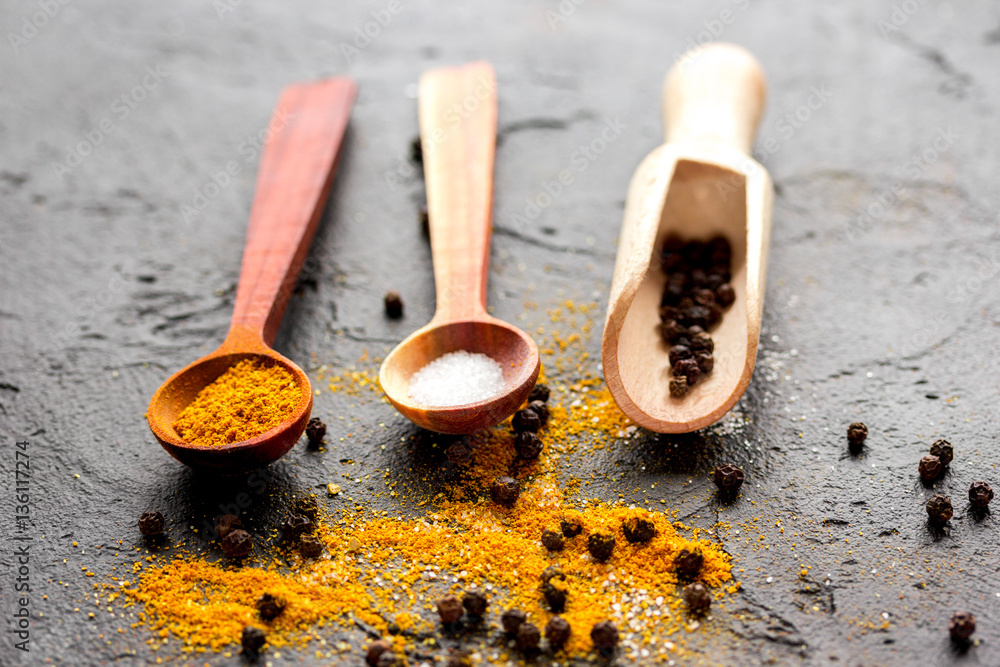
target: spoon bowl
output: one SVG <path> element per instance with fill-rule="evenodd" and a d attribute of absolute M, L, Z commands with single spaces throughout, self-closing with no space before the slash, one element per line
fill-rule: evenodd
<path fill-rule="evenodd" d="M 481 62 L 454 68 L 440 68 L 423 73 L 419 88 L 419 111 L 437 302 L 434 319 L 400 343 L 382 363 L 379 382 L 390 401 L 404 416 L 425 429 L 450 434 L 465 434 L 497 424 L 515 412 L 524 403 L 540 371 L 539 353 L 533 340 L 521 330 L 487 314 L 485 306 L 491 226 L 492 176 L 496 142 L 497 118 L 496 78 L 492 66 Z M 409 397 L 409 383 L 413 374 L 442 355 L 457 351 L 486 354 L 501 365 L 506 386 L 496 397 L 464 405 L 433 406 L 419 405 Z"/>
<path fill-rule="evenodd" d="M 290 450 L 305 430 L 312 407 L 312 390 L 307 375 L 290 360 L 270 348 L 316 230 L 334 175 L 357 86 L 349 79 L 338 78 L 286 87 L 275 110 L 272 133 L 262 153 L 231 325 L 225 342 L 216 350 L 173 374 L 153 395 L 146 416 L 152 433 L 168 453 L 188 466 L 229 474 L 245 473 L 273 462 Z M 235 364 L 246 359 L 258 359 L 290 371 L 301 394 L 298 403 L 288 418 L 269 430 L 245 441 L 215 446 L 184 442 L 173 426 L 181 412 L 208 386 Z"/>
<path fill-rule="evenodd" d="M 423 428 L 442 433 L 462 434 L 491 426 L 508 417 L 523 404 L 534 385 L 539 371 L 539 355 L 534 342 L 522 331 L 498 319 L 486 317 L 478 320 L 431 324 L 416 331 L 396 347 L 383 363 L 379 378 L 382 387 L 392 404 L 406 417 Z M 435 359 L 455 351 L 485 354 L 499 363 L 503 371 L 505 389 L 495 397 L 469 404 L 452 406 L 423 406 L 409 398 L 409 382 L 412 375 Z"/>

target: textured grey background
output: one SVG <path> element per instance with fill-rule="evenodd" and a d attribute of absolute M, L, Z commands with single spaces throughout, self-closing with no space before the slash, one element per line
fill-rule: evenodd
<path fill-rule="evenodd" d="M 32 652 L 15 658 L 5 635 L 0 662 L 78 664 L 151 661 L 143 632 L 115 633 L 122 620 L 85 614 L 90 585 L 130 558 L 138 513 L 161 506 L 179 539 L 244 487 L 191 474 L 156 445 L 142 418 L 149 396 L 169 373 L 216 346 L 227 328 L 257 160 L 240 146 L 264 127 L 283 85 L 336 73 L 355 76 L 361 87 L 336 185 L 300 291 L 289 310 L 276 346 L 313 375 L 320 364 L 350 365 L 363 353 L 378 357 L 433 313 L 430 255 L 416 220 L 423 185 L 406 158 L 416 132 L 415 81 L 425 68 L 483 58 L 497 67 L 501 98 L 490 303 L 497 315 L 533 328 L 564 298 L 605 303 L 626 185 L 637 162 L 661 140 L 659 85 L 672 59 L 711 30 L 756 52 L 769 75 L 770 97 L 757 144 L 778 188 L 762 350 L 749 392 L 725 423 L 693 437 L 640 437 L 580 461 L 582 473 L 622 470 L 617 479 L 599 477 L 586 493 L 607 498 L 657 479 L 657 493 L 697 526 L 728 520 L 720 537 L 736 558 L 743 589 L 689 645 L 709 662 L 799 664 L 1000 664 L 1000 587 L 996 519 L 969 517 L 964 490 L 978 477 L 1000 486 L 995 439 L 1000 335 L 996 177 L 1000 8 L 989 2 L 883 1 L 563 2 L 563 21 L 557 1 L 452 3 L 409 0 L 371 43 L 348 59 L 342 49 L 385 3 L 118 2 L 56 3 L 36 35 L 24 25 L 44 4 L 3 1 L 0 55 L 0 474 L 4 491 L 1 535 L 13 532 L 12 468 L 15 436 L 31 440 L 34 584 Z M 322 456 L 298 448 L 273 467 L 270 492 L 254 495 L 250 515 L 257 528 L 277 521 L 276 492 L 322 485 L 344 472 L 339 458 L 353 459 L 352 478 L 388 468 L 398 477 L 415 477 L 438 465 L 441 456 L 398 445 L 413 429 L 386 404 L 325 393 L 317 398 L 316 413 L 331 420 L 331 437 L 363 432 Z M 928 530 L 914 466 L 930 441 L 943 435 L 956 444 L 957 458 L 939 486 L 951 493 L 958 511 L 947 532 Z M 511 221 L 603 126 L 618 119 L 624 131 L 530 226 Z M 704 472 L 730 458 L 746 466 L 750 480 L 739 504 L 720 509 Z M 976 612 L 982 644 L 962 653 L 947 642 L 946 620 L 957 607 Z M 181 213 L 231 159 L 243 169 L 194 219 Z M 842 432 L 857 417 L 872 428 L 865 457 L 847 457 Z M 408 313 L 401 323 L 383 319 L 380 295 L 392 287 L 403 291 Z M 10 548 L 0 554 L 2 614 L 14 609 Z M 68 172 L 55 168 L 90 132 L 97 147 Z M 600 322 L 587 346 L 598 359 Z M 122 103 L 146 79 L 134 109 Z M 235 664 L 237 658 L 203 656 L 211 664 Z"/>

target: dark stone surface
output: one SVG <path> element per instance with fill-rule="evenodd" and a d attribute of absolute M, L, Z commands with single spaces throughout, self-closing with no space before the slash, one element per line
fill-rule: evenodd
<path fill-rule="evenodd" d="M 146 636 L 92 604 L 92 585 L 130 564 L 141 541 L 134 521 L 144 510 L 161 509 L 174 539 L 204 540 L 203 520 L 246 493 L 248 529 L 278 524 L 282 497 L 348 475 L 361 479 L 379 469 L 406 478 L 422 459 L 399 441 L 415 431 L 389 405 L 323 392 L 314 411 L 330 422 L 330 451 L 321 455 L 301 447 L 249 481 L 204 478 L 176 463 L 155 443 L 142 417 L 149 397 L 169 373 L 216 346 L 228 324 L 257 159 L 243 143 L 263 129 L 282 85 L 338 73 L 356 77 L 361 87 L 331 203 L 275 347 L 311 372 L 379 356 L 433 313 L 430 254 L 417 220 L 424 186 L 407 159 L 416 132 L 415 82 L 423 69 L 485 57 L 497 68 L 501 101 L 490 300 L 494 313 L 532 330 L 548 321 L 544 310 L 568 299 L 605 304 L 626 186 L 638 161 L 661 140 L 659 85 L 672 60 L 710 28 L 756 52 L 769 74 L 771 95 L 757 143 L 778 187 L 764 334 L 754 382 L 734 413 L 712 429 L 682 437 L 641 436 L 580 462 L 584 472 L 623 471 L 585 487 L 587 495 L 607 498 L 658 482 L 653 493 L 693 526 L 727 522 L 717 533 L 734 557 L 742 590 L 713 609 L 712 631 L 691 634 L 687 646 L 712 662 L 798 664 L 1000 664 L 1000 588 L 996 520 L 971 515 L 964 492 L 975 478 L 997 484 L 996 421 L 1000 303 L 996 189 L 999 11 L 992 3 L 792 2 L 583 3 L 553 26 L 557 2 L 409 3 L 350 63 L 341 50 L 385 3 L 142 3 L 101 1 L 63 6 L 29 39 L 11 42 L 42 5 L 6 2 L 0 62 L 0 393 L 3 615 L 13 612 L 13 471 L 16 437 L 31 441 L 32 653 L 15 653 L 5 632 L 0 662 L 79 664 L 151 662 Z M 931 488 L 917 482 L 916 462 L 939 436 L 956 445 L 951 470 Z M 731 460 L 749 473 L 740 500 L 724 507 L 713 496 L 710 470 Z M 511 222 L 562 168 L 576 179 L 528 226 Z M 981 644 L 960 652 L 948 642 L 947 619 L 959 608 L 976 614 Z M 194 219 L 181 213 L 230 160 L 242 170 Z M 936 489 L 951 493 L 957 513 L 944 531 L 929 529 L 922 504 Z M 592 162 L 577 153 L 611 122 L 622 131 Z M 863 455 L 848 456 L 844 430 L 858 419 L 871 429 Z M 90 133 L 96 148 L 65 174 L 53 167 Z M 402 291 L 407 315 L 396 322 L 382 316 L 382 294 Z M 234 665 L 238 658 L 204 654 L 197 662 Z M 600 322 L 585 345 L 598 359 Z M 364 634 L 330 630 L 359 645 Z"/>

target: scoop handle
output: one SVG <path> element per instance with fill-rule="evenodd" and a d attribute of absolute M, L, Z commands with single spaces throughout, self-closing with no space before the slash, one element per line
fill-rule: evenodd
<path fill-rule="evenodd" d="M 690 50 L 680 57 L 669 72 L 665 80 L 662 97 L 666 142 L 715 142 L 727 144 L 746 153 L 750 151 L 764 105 L 766 94 L 766 81 L 762 67 L 755 57 L 744 48 L 729 43 L 712 43 Z"/>
<path fill-rule="evenodd" d="M 313 83 L 291 85 L 283 91 L 265 133 L 265 143 L 258 171 L 255 195 L 251 210 L 229 341 L 251 337 L 272 344 L 318 225 L 339 159 L 342 140 L 356 93 L 356 84 L 349 78 L 332 78 Z"/>
<path fill-rule="evenodd" d="M 439 322 L 465 320 L 485 316 L 486 294 L 491 231 L 492 183 L 497 131 L 497 86 L 494 70 L 488 62 L 477 62 L 458 67 L 429 70 L 422 75 L 419 85 L 419 119 L 426 186 L 437 301 L 435 319 Z"/>

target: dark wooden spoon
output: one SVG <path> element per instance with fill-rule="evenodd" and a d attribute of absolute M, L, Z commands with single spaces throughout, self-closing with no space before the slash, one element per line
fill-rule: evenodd
<path fill-rule="evenodd" d="M 229 474 L 246 472 L 265 465 L 281 457 L 298 441 L 306 426 L 312 408 L 312 389 L 307 376 L 296 364 L 270 349 L 317 227 L 336 170 L 344 134 L 356 92 L 355 82 L 345 78 L 332 78 L 315 83 L 291 85 L 284 90 L 272 118 L 271 132 L 262 154 L 231 325 L 227 337 L 218 349 L 175 373 L 153 395 L 146 415 L 150 427 L 160 444 L 176 459 L 194 468 L 210 469 Z M 219 446 L 194 445 L 181 439 L 172 426 L 181 411 L 191 403 L 201 389 L 210 384 L 234 364 L 246 358 L 266 359 L 291 371 L 302 397 L 290 417 L 269 431 L 245 441 Z M 284 126 L 274 121 L 284 118 Z"/>

